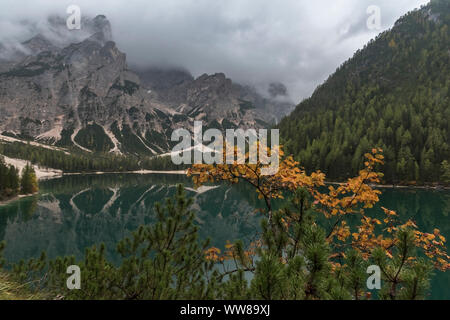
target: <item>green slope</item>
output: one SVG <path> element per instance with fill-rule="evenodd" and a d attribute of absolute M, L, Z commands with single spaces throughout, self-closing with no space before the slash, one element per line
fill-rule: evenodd
<path fill-rule="evenodd" d="M 437 0 L 400 18 L 392 29 L 379 35 L 340 67 L 323 85 L 319 86 L 310 98 L 300 103 L 292 114 L 281 121 L 280 126 L 282 140 L 288 152 L 293 154 L 309 170 L 322 169 L 330 178 L 341 179 L 356 174 L 361 167 L 363 154 L 373 147 L 381 147 L 385 150 L 386 162 L 384 169 L 386 182 L 416 182 L 420 183 L 439 182 L 444 183 L 449 173 L 444 161 L 450 159 L 449 135 L 450 105 L 449 93 L 450 81 L 450 0 Z"/>

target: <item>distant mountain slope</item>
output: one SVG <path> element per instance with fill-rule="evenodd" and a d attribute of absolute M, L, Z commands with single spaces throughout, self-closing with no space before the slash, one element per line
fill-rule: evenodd
<path fill-rule="evenodd" d="M 381 34 L 341 66 L 323 85 L 319 86 L 310 98 L 300 103 L 292 114 L 281 121 L 280 126 L 282 138 L 289 153 L 293 153 L 308 170 L 321 169 L 331 178 L 340 179 L 356 173 L 362 166 L 362 155 L 373 147 L 381 147 L 385 150 L 386 163 L 383 169 L 387 182 L 443 182 L 444 170 L 449 170 L 444 160 L 450 160 L 450 101 L 449 97 L 450 79 L 450 0 L 437 0 L 400 18 L 392 29 Z"/>
<path fill-rule="evenodd" d="M 223 73 L 217 73 L 212 75 L 204 74 L 195 79 L 189 72 L 183 70 L 150 68 L 143 70 L 136 69 L 135 72 L 139 75 L 142 85 L 151 90 L 157 99 L 163 103 L 172 107 L 178 112 L 187 116 L 204 122 L 219 129 L 236 128 L 267 127 L 271 124 L 279 122 L 282 116 L 289 114 L 294 106 L 289 100 L 286 88 L 280 83 L 277 88 L 273 83 L 268 89 L 269 97 L 264 97 L 253 88 L 235 83 Z M 273 91 L 278 88 L 279 92 Z"/>
<path fill-rule="evenodd" d="M 111 25 L 104 15 L 100 15 L 92 19 L 83 19 L 83 33 L 67 31 L 64 20 L 57 17 L 49 17 L 49 30 L 13 47 L 0 44 L 0 134 L 65 147 L 71 147 L 87 152 L 106 152 L 139 155 L 152 155 L 166 153 L 173 144 L 170 140 L 173 130 L 177 128 L 192 129 L 194 120 L 204 120 L 204 125 L 221 129 L 232 127 L 251 128 L 267 127 L 282 115 L 280 108 L 287 114 L 294 105 L 269 98 L 264 98 L 256 91 L 234 83 L 223 74 L 205 75 L 195 79 L 188 73 L 175 70 L 129 70 L 125 53 L 120 51 L 112 40 Z"/>

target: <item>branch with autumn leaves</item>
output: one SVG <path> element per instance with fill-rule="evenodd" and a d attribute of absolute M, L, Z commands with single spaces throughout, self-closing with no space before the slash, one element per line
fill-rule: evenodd
<path fill-rule="evenodd" d="M 425 255 L 433 261 L 435 268 L 444 271 L 450 269 L 450 257 L 447 253 L 445 245 L 446 240 L 437 228 L 431 233 L 420 232 L 414 222 L 410 220 L 403 224 L 397 221 L 397 213 L 383 207 L 384 218 L 379 219 L 369 216 L 366 210 L 372 208 L 378 202 L 381 191 L 377 190 L 373 186 L 381 183 L 383 174 L 375 170 L 377 166 L 383 164 L 384 157 L 381 149 L 374 149 L 369 153 L 365 154 L 366 161 L 359 175 L 338 186 L 328 186 L 327 191 L 322 191 L 326 188 L 325 174 L 319 171 L 308 174 L 292 156 L 285 156 L 280 146 L 278 150 L 280 160 L 278 173 L 271 175 L 262 175 L 260 170 L 267 165 L 261 163 L 251 164 L 247 161 L 243 164 L 234 163 L 230 164 L 225 163 L 213 165 L 198 164 L 194 165 L 187 171 L 197 186 L 207 183 L 227 182 L 233 184 L 244 182 L 252 186 L 256 191 L 260 199 L 264 200 L 268 222 L 272 224 L 273 212 L 273 200 L 282 199 L 300 189 L 307 190 L 313 201 L 313 209 L 324 216 L 329 222 L 326 239 L 333 249 L 330 256 L 330 261 L 338 267 L 348 248 L 356 249 L 366 261 L 375 250 L 382 250 L 388 259 L 392 259 L 392 249 L 400 243 L 400 239 L 396 236 L 400 230 L 413 229 L 415 247 L 424 250 Z M 240 260 L 247 261 L 245 268 L 248 272 L 253 270 L 252 263 L 256 248 L 264 244 L 260 239 L 251 243 L 248 249 L 238 248 L 233 244 L 227 244 L 223 254 L 220 249 L 212 247 L 206 251 L 207 259 L 215 261 L 236 260 L 240 255 Z M 283 215 L 283 221 L 287 231 L 298 215 Z M 354 227 L 349 226 L 348 217 L 359 216 L 360 224 Z M 231 152 L 238 153 L 236 149 L 226 149 L 225 154 Z M 246 153 L 245 160 L 249 159 L 250 154 Z"/>

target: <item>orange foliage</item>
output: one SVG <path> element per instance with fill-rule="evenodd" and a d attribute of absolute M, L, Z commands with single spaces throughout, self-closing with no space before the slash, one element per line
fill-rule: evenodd
<path fill-rule="evenodd" d="M 330 259 L 344 256 L 344 248 L 352 247 L 360 252 L 365 259 L 369 258 L 372 251 L 380 247 L 385 251 L 387 256 L 392 258 L 390 250 L 399 241 L 395 237 L 395 232 L 403 228 L 410 228 L 414 230 L 417 247 L 423 249 L 426 255 L 433 259 L 436 268 L 443 270 L 450 269 L 450 256 L 446 253 L 445 238 L 441 235 L 439 230 L 435 229 L 433 234 L 420 232 L 413 221 L 409 221 L 404 224 L 400 224 L 396 221 L 397 213 L 382 207 L 385 217 L 381 220 L 370 217 L 366 215 L 365 209 L 372 208 L 379 200 L 380 191 L 373 188 L 373 185 L 380 184 L 383 174 L 375 171 L 376 166 L 382 164 L 384 159 L 381 149 L 374 149 L 365 155 L 366 160 L 364 169 L 360 171 L 358 176 L 350 179 L 336 187 L 328 186 L 328 192 L 322 192 L 319 187 L 325 186 L 325 175 L 319 171 L 308 175 L 291 156 L 284 157 L 281 146 L 278 151 L 280 159 L 278 172 L 274 175 L 268 176 L 261 175 L 261 169 L 265 166 L 259 162 L 255 164 L 243 164 L 193 165 L 188 171 L 188 175 L 193 177 L 194 182 L 198 186 L 208 182 L 229 182 L 235 184 L 241 181 L 246 181 L 255 188 L 260 199 L 264 199 L 267 209 L 268 218 L 270 222 L 272 211 L 271 199 L 284 199 L 284 192 L 292 192 L 300 188 L 306 188 L 314 199 L 314 209 L 322 214 L 331 221 L 331 228 L 327 236 L 327 240 L 335 249 Z M 233 245 L 227 244 L 225 253 L 221 255 L 217 248 L 212 248 L 207 251 L 207 258 L 216 261 L 236 258 Z M 345 219 L 349 215 L 358 215 L 361 223 L 352 230 Z M 255 247 L 262 245 L 260 241 L 254 243 L 243 253 L 250 259 L 255 253 Z M 287 228 L 291 221 L 287 218 L 283 220 Z M 250 157 L 247 152 L 246 161 Z M 233 150 L 227 152 L 237 152 Z"/>
<path fill-rule="evenodd" d="M 205 250 L 205 254 L 206 260 L 216 261 L 219 260 L 219 256 L 221 252 L 221 250 L 215 247 L 208 248 L 210 249 Z"/>

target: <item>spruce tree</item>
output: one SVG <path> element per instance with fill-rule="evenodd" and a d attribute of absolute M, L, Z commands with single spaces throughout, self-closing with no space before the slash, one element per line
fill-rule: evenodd
<path fill-rule="evenodd" d="M 33 167 L 28 163 L 27 164 L 22 171 L 21 179 L 20 181 L 21 189 L 21 193 L 24 194 L 30 194 L 34 193 L 38 191 L 38 184 L 36 174 Z"/>
<path fill-rule="evenodd" d="M 19 179 L 18 170 L 13 166 L 7 166 L 4 161 L 5 160 L 0 156 L 0 199 L 7 199 L 17 195 L 19 192 Z"/>

